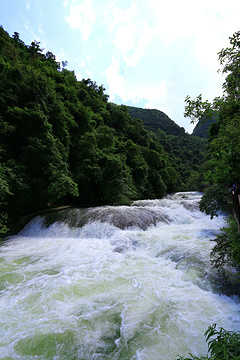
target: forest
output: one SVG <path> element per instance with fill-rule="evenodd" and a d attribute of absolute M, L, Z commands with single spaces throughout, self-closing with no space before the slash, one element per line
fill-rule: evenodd
<path fill-rule="evenodd" d="M 184 128 L 180 127 L 164 113 L 155 109 L 144 109 L 132 107 L 127 107 L 131 116 L 136 119 L 138 118 L 142 120 L 145 127 L 150 133 L 152 138 L 163 146 L 164 151 L 167 153 L 175 170 L 180 174 L 181 186 L 177 189 L 182 191 L 193 190 L 203 190 L 205 183 L 204 179 L 201 175 L 201 166 L 204 162 L 204 158 L 206 154 L 208 131 L 210 125 L 212 121 L 207 119 L 205 123 L 201 121 L 195 127 L 191 135 L 185 132 Z M 198 127 L 203 130 L 198 133 Z"/>
<path fill-rule="evenodd" d="M 195 100 L 188 96 L 186 97 L 185 116 L 191 118 L 191 121 L 200 124 L 206 120 L 213 120 L 209 130 L 209 135 L 205 160 L 202 166 L 203 176 L 207 184 L 200 203 L 200 210 L 203 211 L 211 217 L 218 216 L 218 211 L 224 211 L 228 216 L 228 226 L 221 229 L 221 233 L 214 239 L 215 244 L 211 253 L 212 264 L 221 274 L 223 279 L 232 285 L 235 284 L 236 294 L 240 294 L 239 286 L 240 278 L 240 234 L 238 230 L 236 219 L 232 215 L 231 187 L 235 184 L 238 197 L 240 193 L 240 85 L 240 30 L 229 38 L 230 46 L 221 50 L 218 54 L 220 65 L 220 70 L 225 77 L 225 80 L 222 86 L 223 94 L 221 97 L 217 97 L 211 102 L 204 100 L 201 93 Z M 240 334 L 224 330 L 223 328 L 217 329 L 214 323 L 205 333 L 206 340 L 208 343 L 209 354 L 207 356 L 197 357 L 191 354 L 185 359 L 181 356 L 178 360 L 202 360 L 206 359 L 217 360 L 235 360 L 240 358 Z"/>
<path fill-rule="evenodd" d="M 164 114 L 159 111 L 146 110 L 147 115 L 143 118 L 141 108 L 139 113 L 128 107 L 109 102 L 104 87 L 89 79 L 78 81 L 73 71 L 67 71 L 65 62 L 57 63 L 54 53 L 42 51 L 39 42 L 34 41 L 29 45 L 25 45 L 16 31 L 11 37 L 1 26 L 0 31 L 0 129 L 1 133 L 0 148 L 0 208 L 1 212 L 0 225 L 0 233 L 4 236 L 18 218 L 44 209 L 65 205 L 85 206 L 95 204 L 126 204 L 135 199 L 150 198 L 162 198 L 166 193 L 191 189 L 195 191 L 197 184 L 188 180 L 198 171 L 203 160 L 206 147 L 206 141 L 188 134 Z"/>
<path fill-rule="evenodd" d="M 200 121 L 207 119 L 213 120 L 209 129 L 209 136 L 207 146 L 207 154 L 202 165 L 203 176 L 207 185 L 200 203 L 200 209 L 211 217 L 218 216 L 218 211 L 224 211 L 230 214 L 228 220 L 229 226 L 222 229 L 222 233 L 216 238 L 216 244 L 212 252 L 213 264 L 222 272 L 224 276 L 229 277 L 227 265 L 232 266 L 237 270 L 237 276 L 239 280 L 240 268 L 240 235 L 238 232 L 237 224 L 231 215 L 232 211 L 231 187 L 236 184 L 236 191 L 240 194 L 240 104 L 239 100 L 240 96 L 240 89 L 239 85 L 240 81 L 240 32 L 236 32 L 229 39 L 230 43 L 230 47 L 221 50 L 218 54 L 221 67 L 220 71 L 225 75 L 225 80 L 222 86 L 223 92 L 223 97 L 217 97 L 210 103 L 208 100 L 204 101 L 201 93 L 197 98 L 193 100 L 188 96 L 186 98 L 185 116 L 190 117 L 193 122 Z"/>

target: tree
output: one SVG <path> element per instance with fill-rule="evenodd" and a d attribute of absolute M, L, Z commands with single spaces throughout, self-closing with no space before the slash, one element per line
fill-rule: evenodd
<path fill-rule="evenodd" d="M 0 164 L 0 236 L 6 232 L 8 228 L 7 227 L 8 214 L 4 211 L 4 206 L 6 203 L 8 196 L 12 194 L 11 193 L 10 188 L 7 176 L 7 170 L 8 170 L 4 164 Z"/>
<path fill-rule="evenodd" d="M 192 121 L 198 120 L 205 116 L 208 118 L 218 115 L 217 121 L 210 126 L 210 137 L 208 145 L 208 153 L 207 157 L 208 163 L 208 168 L 205 173 L 205 178 L 210 186 L 212 185 L 221 192 L 223 187 L 227 188 L 231 186 L 240 175 L 240 90 L 240 32 L 236 32 L 230 39 L 230 47 L 223 49 L 219 52 L 219 60 L 222 67 L 222 73 L 226 75 L 225 81 L 222 86 L 223 90 L 223 96 L 215 98 L 211 104 L 209 101 L 203 101 L 201 94 L 193 101 L 188 95 L 186 98 L 185 116 L 191 117 Z M 217 209 L 221 208 L 225 209 L 227 197 L 224 196 L 216 202 L 216 199 L 211 196 L 216 193 L 208 189 L 205 193 L 203 197 L 202 203 L 211 204 L 214 208 L 214 202 Z M 208 201 L 204 201 L 206 197 Z M 201 207 L 204 209 L 204 205 Z"/>
<path fill-rule="evenodd" d="M 217 216 L 220 210 L 229 210 L 230 198 L 230 194 L 229 189 L 240 176 L 240 31 L 234 34 L 230 39 L 230 47 L 223 49 L 219 52 L 219 60 L 222 67 L 222 73 L 226 75 L 225 81 L 222 86 L 223 90 L 223 96 L 215 98 L 212 103 L 202 100 L 202 95 L 199 95 L 195 100 L 191 100 L 189 96 L 186 97 L 186 101 L 185 116 L 191 117 L 193 121 L 201 118 L 205 116 L 209 118 L 218 114 L 217 121 L 210 126 L 210 135 L 208 143 L 208 150 L 204 175 L 207 183 L 206 189 L 200 203 L 200 209 L 208 214 L 212 217 Z M 224 265 L 228 263 L 235 264 L 238 269 L 240 265 L 240 260 L 239 256 L 240 250 L 239 234 L 237 232 L 237 226 L 233 227 L 231 221 L 229 221 L 230 227 L 222 229 L 222 234 L 215 239 L 216 244 L 213 250 L 214 265 L 224 273 Z"/>
<path fill-rule="evenodd" d="M 204 333 L 207 343 L 208 341 L 208 349 L 209 355 L 203 356 L 198 357 L 191 354 L 188 355 L 191 356 L 186 358 L 182 357 L 178 357 L 177 360 L 236 360 L 240 359 L 240 349 L 239 345 L 240 341 L 240 334 L 232 331 L 227 331 L 223 328 L 217 329 L 215 324 L 211 325 L 213 326 L 209 326 L 208 330 Z"/>
<path fill-rule="evenodd" d="M 69 71 L 58 63 L 54 54 L 48 51 L 45 55 L 38 41 L 33 41 L 29 47 L 21 41 L 18 32 L 11 37 L 1 28 L 0 29 L 0 109 L 0 154 L 1 158 L 0 175 L 0 201 L 1 213 L 6 215 L 0 219 L 0 227 L 4 233 L 7 222 L 13 222 L 20 216 L 45 209 L 47 205 L 56 206 L 64 204 L 84 205 L 88 204 L 127 203 L 134 199 L 146 197 L 161 197 L 176 181 L 177 172 L 173 168 L 174 164 L 169 159 L 159 142 L 152 137 L 141 120 L 131 118 L 127 107 L 109 103 L 104 87 L 89 79 L 78 81 L 73 71 Z"/>

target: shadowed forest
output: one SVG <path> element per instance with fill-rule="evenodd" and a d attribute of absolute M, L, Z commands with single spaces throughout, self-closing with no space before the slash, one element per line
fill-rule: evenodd
<path fill-rule="evenodd" d="M 12 37 L 0 27 L 0 85 L 1 89 L 0 102 L 0 126 L 1 130 L 0 153 L 1 162 L 0 169 L 0 180 L 1 232 L 5 233 L 10 224 L 19 217 L 47 208 L 68 204 L 80 205 L 93 204 L 124 204 L 135 199 L 150 198 L 159 198 L 170 192 L 196 189 L 198 185 L 191 180 L 198 171 L 203 160 L 206 146 L 206 140 L 188 134 L 162 112 L 132 108 L 117 105 L 109 102 L 105 89 L 89 79 L 78 81 L 73 71 L 69 71 L 65 68 L 66 62 L 59 63 L 51 52 L 44 53 L 38 42 L 34 41 L 29 45 L 25 45 L 16 32 Z"/>

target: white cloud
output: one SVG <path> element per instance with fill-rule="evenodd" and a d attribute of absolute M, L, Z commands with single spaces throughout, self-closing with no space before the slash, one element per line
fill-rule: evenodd
<path fill-rule="evenodd" d="M 164 82 L 160 84 L 156 84 L 155 86 L 150 86 L 150 83 L 148 87 L 143 86 L 141 90 L 144 92 L 144 97 L 147 101 L 145 105 L 145 108 L 152 108 L 157 109 L 162 108 L 166 108 L 167 94 L 168 94 L 167 87 L 167 83 Z"/>
<path fill-rule="evenodd" d="M 114 45 L 114 50 L 121 52 L 124 56 L 135 48 L 138 41 L 139 35 L 141 33 L 141 29 L 142 25 L 139 21 L 138 15 L 139 11 L 139 5 L 135 2 L 131 3 L 127 8 L 121 9 L 115 2 L 110 0 L 107 8 L 103 10 L 104 14 L 103 20 L 105 27 L 107 31 L 110 42 Z"/>
<path fill-rule="evenodd" d="M 23 25 L 26 30 L 28 31 L 29 29 L 29 24 L 28 23 L 24 23 L 24 25 Z"/>
<path fill-rule="evenodd" d="M 109 39 L 114 46 L 112 53 L 114 54 L 118 53 L 120 57 L 124 59 L 126 67 L 135 67 L 139 61 L 145 54 L 146 48 L 156 35 L 154 29 L 144 17 L 145 12 L 142 8 L 141 1 L 138 3 L 134 2 L 124 9 L 122 9 L 114 2 L 110 0 L 107 10 L 104 11 L 104 19 L 105 25 L 110 32 Z M 143 11 L 144 15 L 140 12 Z"/>
<path fill-rule="evenodd" d="M 119 27 L 117 34 L 114 40 L 115 48 L 120 51 L 124 53 L 126 53 L 131 50 L 134 46 L 134 38 L 137 32 L 133 24 L 129 23 Z"/>
<path fill-rule="evenodd" d="M 157 108 L 156 104 L 160 105 L 160 100 L 162 103 L 165 101 L 167 92 L 166 89 L 166 85 L 164 82 L 156 84 L 153 87 L 151 83 L 146 83 L 140 80 L 133 81 L 129 80 L 127 72 L 121 74 L 120 62 L 120 58 L 113 57 L 111 64 L 105 71 L 107 81 L 109 86 L 108 93 L 112 102 L 118 95 L 124 102 L 132 102 L 136 104 L 142 101 L 147 101 L 147 106 L 150 107 L 152 106 Z"/>
<path fill-rule="evenodd" d="M 229 45 L 228 37 L 239 29 L 240 0 L 230 0 L 231 6 L 223 0 L 219 0 L 217 4 L 208 0 L 203 0 L 198 7 L 193 0 L 173 0 L 168 2 L 161 0 L 102 0 L 101 4 L 98 0 L 62 0 L 66 13 L 65 19 L 73 29 L 80 29 L 82 36 L 82 40 L 88 40 L 91 34 L 91 41 L 85 41 L 83 45 L 79 39 L 81 51 L 76 63 L 79 70 L 78 78 L 84 78 L 89 77 L 104 84 L 111 100 L 151 108 L 156 108 L 165 112 L 175 121 L 186 127 L 188 120 L 183 118 L 184 104 L 184 99 L 188 94 L 193 97 L 202 92 L 209 100 L 221 94 L 221 82 L 218 78 L 217 72 L 219 65 L 217 52 Z"/>
<path fill-rule="evenodd" d="M 187 73 L 191 71 L 189 60 L 195 61 L 195 65 L 202 63 L 206 70 L 212 72 L 217 72 L 218 66 L 218 59 L 217 52 L 222 48 L 221 43 L 231 22 L 237 23 L 240 11 L 240 3 L 234 0 L 233 1 L 239 11 L 220 0 L 217 6 L 208 0 L 204 0 L 199 7 L 191 0 L 164 2 L 157 0 L 149 0 L 147 3 L 141 0 L 136 4 L 135 2 L 124 10 L 120 9 L 115 2 L 110 0 L 106 18 L 109 28 L 117 30 L 113 42 L 115 48 L 113 53 L 115 58 L 106 73 L 111 73 L 116 66 L 116 56 L 124 60 L 123 66 L 127 73 L 130 68 L 135 68 L 145 61 L 149 65 L 149 58 L 152 57 L 152 62 L 156 68 L 156 63 L 155 56 L 159 61 L 159 68 L 161 69 L 161 58 L 158 54 L 162 53 L 162 59 L 169 58 L 169 65 L 174 67 L 167 72 L 177 73 L 179 68 Z M 149 46 L 154 40 L 156 45 L 155 53 L 148 53 Z M 173 48 L 177 42 L 179 44 L 175 54 Z M 113 87 L 113 83 L 108 75 L 107 80 Z M 169 56 L 175 57 L 176 62 L 172 61 Z M 122 82 L 121 75 L 117 80 Z M 119 97 L 122 86 L 119 86 Z M 155 77 L 156 73 L 151 75 Z M 182 50 L 180 45 L 182 42 Z"/>
<path fill-rule="evenodd" d="M 149 0 L 149 4 L 154 21 L 156 34 L 167 43 L 171 43 L 177 39 L 189 39 L 189 47 L 202 62 L 206 66 L 213 69 L 217 67 L 218 61 L 217 53 L 223 47 L 228 45 L 226 31 L 229 36 L 239 29 L 240 2 L 237 0 L 231 0 L 230 3 L 222 0 L 219 0 L 217 4 L 208 0 L 203 0 L 198 7 L 195 2 L 191 0 L 174 1 L 162 3 L 160 0 Z"/>
<path fill-rule="evenodd" d="M 84 69 L 86 66 L 86 64 L 84 60 L 82 60 L 78 65 L 79 68 Z"/>
<path fill-rule="evenodd" d="M 85 71 L 84 76 L 84 78 L 88 78 L 93 79 L 93 73 L 90 71 Z"/>
<path fill-rule="evenodd" d="M 71 0 L 64 0 L 63 5 L 65 8 L 67 7 L 70 1 Z"/>
<path fill-rule="evenodd" d="M 132 68 L 136 66 L 140 58 L 147 54 L 146 53 L 148 45 L 151 43 L 155 36 L 155 33 L 153 28 L 151 28 L 147 22 L 145 22 L 142 27 L 140 36 L 139 37 L 138 42 L 136 46 L 136 50 L 128 57 L 126 59 L 126 63 L 128 67 L 132 67 Z"/>
<path fill-rule="evenodd" d="M 110 0 L 106 9 L 104 9 L 104 21 L 107 27 L 109 32 L 111 32 L 117 27 L 121 24 L 128 24 L 133 23 L 134 18 L 138 17 L 137 16 L 138 10 L 138 6 L 137 2 L 132 2 L 130 6 L 124 10 L 123 10 L 118 6 L 114 3 L 116 2 Z"/>
<path fill-rule="evenodd" d="M 116 95 L 120 96 L 123 100 L 125 99 L 126 95 L 124 87 L 124 80 L 123 75 L 119 75 L 120 60 L 114 57 L 113 56 L 111 64 L 105 71 L 106 79 L 109 86 L 109 88 L 108 92 L 111 100 L 114 100 Z"/>
<path fill-rule="evenodd" d="M 88 40 L 88 39 L 91 34 L 93 30 L 93 27 L 97 17 L 96 11 L 92 5 L 92 0 L 85 0 L 81 2 L 83 3 L 77 4 L 71 3 L 70 6 L 69 15 L 65 17 L 65 19 L 69 24 L 72 28 L 81 30 L 82 38 L 84 40 Z M 69 2 L 65 1 L 64 5 L 66 8 L 69 4 Z"/>
<path fill-rule="evenodd" d="M 31 6 L 31 0 L 27 0 L 26 2 L 26 6 L 27 10 L 30 10 Z"/>
<path fill-rule="evenodd" d="M 45 33 L 40 25 L 38 29 L 39 34 L 44 35 L 45 35 Z"/>

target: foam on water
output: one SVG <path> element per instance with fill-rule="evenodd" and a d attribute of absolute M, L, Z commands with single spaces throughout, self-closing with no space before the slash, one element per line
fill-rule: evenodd
<path fill-rule="evenodd" d="M 177 354 L 186 355 L 190 352 L 198 356 L 207 354 L 207 347 L 203 335 L 209 325 L 216 323 L 228 330 L 240 331 L 240 306 L 237 298 L 227 296 L 219 292 L 216 283 L 217 276 L 210 266 L 209 252 L 214 244 L 210 240 L 226 222 L 222 216 L 212 220 L 198 210 L 196 205 L 200 197 L 198 193 L 179 194 L 160 200 L 148 200 L 134 203 L 132 207 L 126 207 L 129 214 L 132 208 L 147 209 L 154 208 L 154 214 L 163 214 L 154 225 L 149 225 L 149 218 L 144 215 L 148 225 L 146 231 L 137 226 L 137 218 L 132 222 L 136 225 L 123 228 L 112 224 L 108 206 L 107 211 L 107 221 L 95 213 L 93 218 L 88 213 L 88 220 L 80 228 L 67 221 L 53 223 L 45 228 L 43 218 L 36 218 L 17 236 L 4 242 L 0 249 L 0 359 L 63 359 L 142 359 L 167 360 L 176 359 Z M 122 207 L 115 211 L 114 215 L 121 216 Z M 133 217 L 140 212 L 133 211 Z"/>

